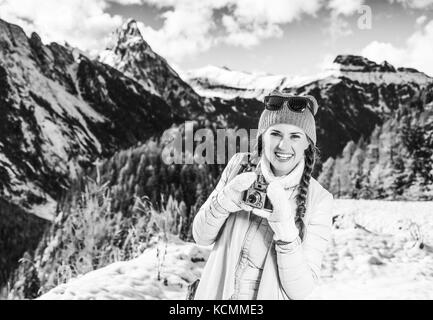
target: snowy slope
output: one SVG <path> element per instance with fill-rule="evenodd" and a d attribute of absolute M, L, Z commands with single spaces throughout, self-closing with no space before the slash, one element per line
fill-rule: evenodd
<path fill-rule="evenodd" d="M 363 57 L 351 55 L 338 55 L 329 69 L 331 71 L 332 71 L 335 77 L 345 77 L 360 83 L 390 84 L 416 83 L 422 85 L 427 85 L 428 83 L 432 83 L 433 79 L 422 72 L 415 69 L 407 68 L 395 68 L 385 60 L 380 65 Z"/>
<path fill-rule="evenodd" d="M 308 299 L 433 299 L 433 215 L 433 202 L 403 202 L 336 200 L 334 216 L 339 216 L 334 226 L 333 238 L 323 262 L 321 282 Z M 186 299 L 187 285 L 199 277 L 212 247 L 204 247 L 171 239 L 167 248 L 167 254 L 164 261 L 156 259 L 158 250 L 164 250 L 163 244 L 145 251 L 139 258 L 126 262 L 119 262 L 89 273 L 57 287 L 43 295 L 39 299 Z M 424 248 L 420 248 L 420 242 L 410 233 L 409 222 L 419 226 L 424 238 Z M 158 266 L 162 262 L 160 272 L 161 278 L 157 280 Z"/>
<path fill-rule="evenodd" d="M 204 266 L 204 261 L 209 255 L 209 248 L 202 248 L 192 243 L 187 243 L 175 238 L 171 238 L 167 249 L 163 243 L 153 248 L 148 249 L 138 258 L 125 262 L 118 262 L 88 273 L 65 284 L 58 286 L 42 296 L 38 299 L 185 299 L 188 284 L 192 282 L 199 277 Z M 165 249 L 167 254 L 163 260 L 157 258 Z M 158 265 L 160 272 L 161 279 L 158 281 Z"/>
<path fill-rule="evenodd" d="M 275 89 L 281 89 L 301 85 L 330 75 L 329 72 L 320 75 L 309 77 L 303 77 L 280 75 L 273 75 L 257 73 L 251 73 L 232 70 L 225 67 L 218 67 L 209 65 L 205 67 L 188 71 L 181 75 L 200 95 L 210 97 L 217 97 L 225 99 L 232 99 L 236 97 L 246 98 L 250 99 L 255 98 L 260 99 L 266 94 Z"/>

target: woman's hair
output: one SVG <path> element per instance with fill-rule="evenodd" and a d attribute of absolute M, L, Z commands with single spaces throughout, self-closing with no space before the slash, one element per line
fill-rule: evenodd
<path fill-rule="evenodd" d="M 303 173 L 300 182 L 298 186 L 298 193 L 296 197 L 296 202 L 297 206 L 296 213 L 295 222 L 300 234 L 300 238 L 303 240 L 304 235 L 305 231 L 305 225 L 302 219 L 305 215 L 306 209 L 306 203 L 309 185 L 312 172 L 317 159 L 318 159 L 320 154 L 320 150 L 314 144 L 311 139 L 307 135 L 307 139 L 309 143 L 308 147 L 305 151 L 305 165 Z M 257 139 L 254 152 L 254 156 L 261 157 L 263 148 L 262 134 L 260 134 Z"/>

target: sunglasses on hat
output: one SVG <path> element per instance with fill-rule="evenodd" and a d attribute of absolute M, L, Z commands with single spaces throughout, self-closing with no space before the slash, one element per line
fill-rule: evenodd
<path fill-rule="evenodd" d="M 269 95 L 264 98 L 264 104 L 266 109 L 272 111 L 280 110 L 285 103 L 289 109 L 294 112 L 302 113 L 308 108 L 314 116 L 314 110 L 313 103 L 308 97 L 296 96 L 289 97 L 285 97 L 274 95 Z"/>

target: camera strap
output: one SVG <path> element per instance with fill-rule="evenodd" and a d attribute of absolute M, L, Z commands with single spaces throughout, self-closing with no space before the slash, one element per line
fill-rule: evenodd
<path fill-rule="evenodd" d="M 234 175 L 237 175 L 244 172 L 254 171 L 255 170 L 257 166 L 257 162 L 258 162 L 256 158 L 253 158 L 253 155 L 250 153 L 245 153 L 239 164 L 239 168 L 236 169 L 238 170 L 233 170 L 233 172 L 237 173 Z"/>

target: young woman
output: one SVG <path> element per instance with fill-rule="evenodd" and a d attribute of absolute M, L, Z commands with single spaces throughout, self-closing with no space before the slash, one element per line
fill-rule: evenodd
<path fill-rule="evenodd" d="M 274 91 L 264 101 L 265 108 L 261 115 L 258 126 L 257 144 L 255 154 L 258 160 L 257 170 L 251 172 L 239 173 L 240 165 L 246 154 L 239 153 L 234 155 L 224 170 L 219 183 L 199 211 L 193 221 L 193 237 L 198 245 L 213 245 L 195 294 L 195 299 L 238 299 L 242 300 L 263 299 L 304 299 L 311 293 L 319 278 L 322 258 L 331 236 L 333 195 L 326 190 L 311 176 L 317 155 L 315 121 L 314 116 L 318 109 L 317 101 L 311 96 L 293 96 L 285 93 Z M 260 173 L 268 184 L 266 193 L 273 210 L 259 209 L 247 204 L 243 200 L 243 193 L 253 185 Z"/>

